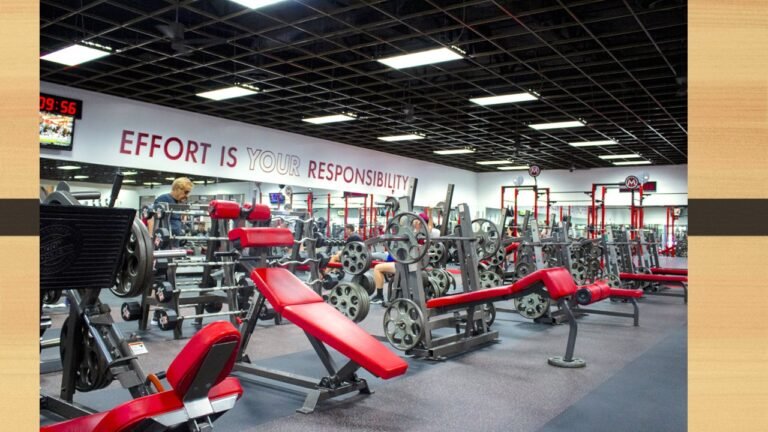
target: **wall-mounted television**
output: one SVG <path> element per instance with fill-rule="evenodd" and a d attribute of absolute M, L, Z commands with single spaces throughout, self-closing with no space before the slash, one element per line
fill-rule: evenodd
<path fill-rule="evenodd" d="M 40 93 L 39 102 L 39 134 L 40 144 L 42 148 L 48 148 L 60 150 L 72 150 L 75 125 L 75 120 L 81 118 L 82 114 L 82 101 L 58 96 Z"/>
<path fill-rule="evenodd" d="M 40 111 L 39 116 L 39 131 L 40 147 L 61 150 L 72 150 L 75 122 L 75 118 L 71 116 L 48 112 Z"/>
<path fill-rule="evenodd" d="M 272 204 L 281 204 L 285 203 L 285 196 L 281 193 L 269 193 L 269 197 L 271 205 Z"/>

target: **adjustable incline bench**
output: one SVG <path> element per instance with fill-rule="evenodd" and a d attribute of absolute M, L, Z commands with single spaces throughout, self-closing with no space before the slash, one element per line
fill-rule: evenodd
<path fill-rule="evenodd" d="M 303 406 L 296 411 L 303 413 L 312 413 L 319 402 L 355 391 L 366 394 L 372 394 L 365 379 L 359 378 L 355 372 L 362 367 L 379 378 L 388 379 L 404 374 L 407 369 L 407 363 L 332 306 L 324 302 L 322 298 L 286 268 L 254 268 L 251 277 L 259 294 L 257 300 L 253 302 L 241 328 L 243 339 L 234 370 L 292 385 L 305 388 L 307 395 Z M 328 375 L 319 380 L 291 373 L 259 367 L 250 363 L 245 351 L 258 319 L 258 313 L 265 301 L 269 301 L 276 312 L 295 324 L 303 330 L 326 370 Z M 293 246 L 294 234 L 286 228 L 256 228 L 237 228 L 229 232 L 229 238 L 237 248 L 261 248 L 277 246 Z M 343 366 L 337 367 L 325 345 L 329 346 L 350 359 Z"/>
<path fill-rule="evenodd" d="M 238 380 L 228 376 L 232 370 L 241 336 L 229 322 L 219 321 L 208 325 L 192 337 L 170 365 L 165 375 L 173 388 L 169 390 L 158 388 L 159 392 L 126 402 L 108 411 L 86 415 L 40 428 L 41 432 L 121 432 L 177 430 L 184 425 L 191 431 L 213 430 L 212 421 L 234 406 L 235 402 L 242 396 L 242 389 Z"/>

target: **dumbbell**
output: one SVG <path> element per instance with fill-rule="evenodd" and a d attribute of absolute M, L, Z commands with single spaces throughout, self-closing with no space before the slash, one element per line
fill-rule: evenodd
<path fill-rule="evenodd" d="M 121 306 L 121 316 L 124 321 L 134 321 L 139 319 L 141 315 L 141 306 L 139 302 L 124 302 Z"/>
<path fill-rule="evenodd" d="M 198 314 L 183 316 L 178 316 L 176 312 L 170 309 L 155 309 L 155 317 L 159 328 L 164 331 L 171 331 L 178 327 L 185 320 L 210 317 L 218 316 L 241 315 L 245 313 L 245 311 L 235 311 L 219 312 L 204 314 Z"/>

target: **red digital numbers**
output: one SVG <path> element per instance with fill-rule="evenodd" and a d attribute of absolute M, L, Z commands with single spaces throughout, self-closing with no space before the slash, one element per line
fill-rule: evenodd
<path fill-rule="evenodd" d="M 65 101 L 61 101 L 59 111 L 60 113 L 70 115 L 75 115 L 77 111 L 77 106 L 76 102 L 72 101 L 68 101 L 64 100 Z"/>
<path fill-rule="evenodd" d="M 81 102 L 77 100 L 73 100 L 59 97 L 41 94 L 39 98 L 39 107 L 40 111 L 55 112 L 64 115 L 73 116 L 80 119 Z"/>

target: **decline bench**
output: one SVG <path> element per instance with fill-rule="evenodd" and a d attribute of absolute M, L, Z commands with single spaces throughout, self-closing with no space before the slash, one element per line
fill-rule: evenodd
<path fill-rule="evenodd" d="M 179 430 L 211 430 L 213 420 L 232 408 L 243 392 L 238 379 L 229 376 L 235 361 L 240 334 L 228 321 L 217 321 L 206 326 L 191 338 L 170 365 L 166 373 L 167 379 L 172 388 L 126 402 L 108 411 L 89 414 L 40 428 L 40 432 L 128 432 L 141 430 L 154 431 Z"/>
<path fill-rule="evenodd" d="M 244 338 L 234 370 L 283 383 L 304 388 L 306 392 L 306 398 L 302 407 L 297 410 L 302 413 L 312 413 L 319 402 L 356 391 L 366 394 L 372 393 L 366 380 L 358 377 L 356 372 L 362 367 L 379 378 L 388 379 L 404 374 L 407 369 L 407 363 L 332 306 L 324 302 L 322 298 L 286 268 L 254 268 L 250 275 L 259 294 L 257 300 L 252 304 L 241 329 Z M 303 330 L 326 370 L 328 375 L 318 379 L 252 365 L 244 351 L 258 320 L 258 313 L 265 301 L 269 302 L 277 313 Z M 255 228 L 236 228 L 229 232 L 229 239 L 239 248 L 261 248 L 293 244 L 294 239 L 290 230 L 281 228 Z M 338 368 L 325 345 L 334 349 L 349 359 L 344 365 Z"/>

